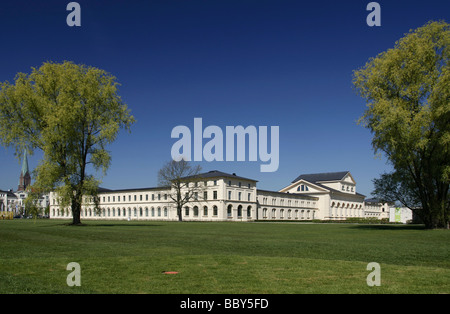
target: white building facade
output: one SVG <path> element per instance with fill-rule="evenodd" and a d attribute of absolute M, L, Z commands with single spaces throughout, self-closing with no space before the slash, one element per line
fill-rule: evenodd
<path fill-rule="evenodd" d="M 186 221 L 243 221 L 266 220 L 310 220 L 316 218 L 318 210 L 318 198 L 305 195 L 282 193 L 274 191 L 257 190 L 255 180 L 213 170 L 196 176 L 197 181 L 189 183 L 199 185 L 198 194 L 182 208 L 182 219 Z M 84 197 L 81 213 L 81 219 L 141 220 L 164 220 L 173 221 L 178 220 L 176 204 L 170 199 L 170 194 L 175 192 L 168 187 L 159 187 L 155 188 L 148 188 L 117 190 L 100 189 L 99 194 L 99 211 L 96 211 L 92 197 Z M 52 192 L 50 196 L 50 218 L 59 219 L 72 219 L 71 208 L 60 208 L 57 194 Z"/>
<path fill-rule="evenodd" d="M 299 176 L 286 187 L 279 191 L 283 193 L 298 194 L 312 196 L 318 198 L 317 204 L 319 209 L 315 219 L 326 220 L 343 220 L 355 217 L 361 218 L 365 217 L 364 208 L 364 200 L 365 196 L 356 192 L 356 182 L 348 170 L 343 172 L 322 173 L 308 174 L 303 174 Z"/>
<path fill-rule="evenodd" d="M 182 219 L 186 221 L 249 221 L 280 220 L 295 221 L 326 220 L 343 220 L 355 217 L 359 218 L 376 217 L 380 219 L 389 217 L 389 212 L 387 208 L 383 210 L 385 204 L 381 204 L 370 201 L 365 203 L 365 196 L 356 192 L 356 182 L 349 171 L 328 173 L 306 174 L 300 175 L 289 185 L 279 191 L 257 190 L 257 181 L 215 170 L 197 175 L 189 184 L 193 187 L 198 187 L 193 198 L 182 208 Z M 146 188 L 114 190 L 100 189 L 98 196 L 98 210 L 96 210 L 92 197 L 84 197 L 81 212 L 81 219 L 132 220 L 159 220 L 178 221 L 178 217 L 176 203 L 172 201 L 170 195 L 175 192 L 169 187 Z M 50 193 L 50 218 L 59 219 L 72 219 L 72 214 L 70 208 L 61 208 L 56 193 Z"/>

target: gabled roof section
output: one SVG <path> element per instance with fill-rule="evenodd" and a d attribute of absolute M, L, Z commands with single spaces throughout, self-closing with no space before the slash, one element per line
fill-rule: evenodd
<path fill-rule="evenodd" d="M 349 172 L 350 171 L 342 171 L 340 172 L 319 173 L 311 174 L 303 174 L 297 177 L 292 183 L 294 183 L 300 180 L 303 180 L 314 183 L 328 181 L 339 181 L 343 179 Z"/>
<path fill-rule="evenodd" d="M 234 173 L 233 174 L 225 173 L 217 170 L 213 170 L 211 171 L 191 176 L 184 177 L 184 179 L 189 178 L 195 179 L 210 178 L 228 178 L 245 180 L 249 181 L 258 182 L 257 180 L 247 178 L 238 176 Z"/>

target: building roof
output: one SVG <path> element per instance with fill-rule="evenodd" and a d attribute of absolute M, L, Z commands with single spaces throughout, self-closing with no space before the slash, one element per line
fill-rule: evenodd
<path fill-rule="evenodd" d="M 303 179 L 303 180 L 314 183 L 326 181 L 339 181 L 343 179 L 349 172 L 350 171 L 343 171 L 339 172 L 320 173 L 310 174 L 303 174 L 297 177 L 292 183 L 294 183 L 298 181 Z"/>
<path fill-rule="evenodd" d="M 17 198 L 17 197 L 14 193 L 10 191 L 6 191 L 0 190 L 0 194 L 6 194 L 7 197 L 12 198 Z"/>
<path fill-rule="evenodd" d="M 222 177 L 229 178 L 238 179 L 251 181 L 255 182 L 259 182 L 256 180 L 247 178 L 239 176 L 238 177 L 235 173 L 231 174 L 225 173 L 217 170 L 214 170 L 207 172 L 191 176 L 184 177 L 184 179 L 189 178 L 196 178 L 200 179 L 205 178 L 224 178 Z"/>
<path fill-rule="evenodd" d="M 109 193 L 128 192 L 149 191 L 154 190 L 168 190 L 171 188 L 169 187 L 155 187 L 137 188 L 133 188 L 119 189 L 113 190 L 100 187 L 98 189 L 99 194 L 100 193 Z"/>

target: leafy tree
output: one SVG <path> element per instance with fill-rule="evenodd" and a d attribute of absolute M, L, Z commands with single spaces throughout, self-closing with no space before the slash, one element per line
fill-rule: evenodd
<path fill-rule="evenodd" d="M 106 146 L 115 140 L 120 129 L 124 128 L 129 131 L 135 120 L 118 95 L 118 84 L 116 78 L 103 70 L 66 61 L 62 63 L 45 62 L 40 68 L 32 68 L 31 74 L 17 73 L 13 85 L 7 81 L 0 84 L 0 143 L 5 146 L 12 146 L 19 155 L 27 148 L 31 153 L 36 149 L 43 150 L 43 158 L 35 171 L 34 189 L 45 192 L 54 191 L 58 193 L 61 207 L 70 207 L 73 215 L 73 224 L 80 224 L 80 212 L 84 195 L 96 196 L 99 182 L 94 176 L 87 173 L 87 169 L 90 165 L 97 171 L 101 170 L 105 173 L 110 164 L 111 158 Z"/>
<path fill-rule="evenodd" d="M 179 161 L 172 160 L 166 163 L 158 172 L 158 185 L 164 187 L 171 187 L 171 193 L 169 193 L 169 197 L 174 202 L 177 209 L 178 220 L 182 222 L 182 209 L 185 204 L 193 200 L 196 200 L 204 189 L 203 182 L 200 182 L 201 178 L 197 176 L 200 173 L 201 169 L 200 165 L 195 166 L 191 166 L 189 162 L 182 159 Z"/>
<path fill-rule="evenodd" d="M 419 216 L 428 228 L 448 227 L 450 206 L 449 198 L 450 164 L 450 25 L 444 22 L 435 22 L 431 21 L 422 27 L 412 30 L 396 43 L 394 48 L 381 53 L 376 57 L 369 60 L 364 67 L 354 72 L 353 82 L 359 95 L 367 101 L 367 108 L 358 122 L 370 130 L 373 135 L 372 144 L 375 152 L 384 152 L 394 169 L 393 173 L 385 174 L 374 182 L 377 196 L 390 201 L 398 200 L 411 209 Z"/>

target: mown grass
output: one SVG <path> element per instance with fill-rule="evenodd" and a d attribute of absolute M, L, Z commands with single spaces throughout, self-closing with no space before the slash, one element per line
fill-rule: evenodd
<path fill-rule="evenodd" d="M 64 221 L 46 220 L 16 220 L 12 221 L 0 221 L 0 293 L 191 293 L 195 294 L 232 293 L 450 293 L 450 232 L 443 230 L 425 230 L 418 226 L 388 225 L 324 224 L 202 222 L 186 222 L 86 221 L 84 226 L 66 226 Z M 367 287 L 366 278 L 370 272 L 365 268 L 369 262 L 378 262 L 381 267 L 381 287 Z M 81 268 L 81 287 L 68 287 L 65 280 L 70 272 L 65 268 L 69 262 L 78 262 Z M 178 271 L 177 275 L 165 275 L 163 271 Z"/>

